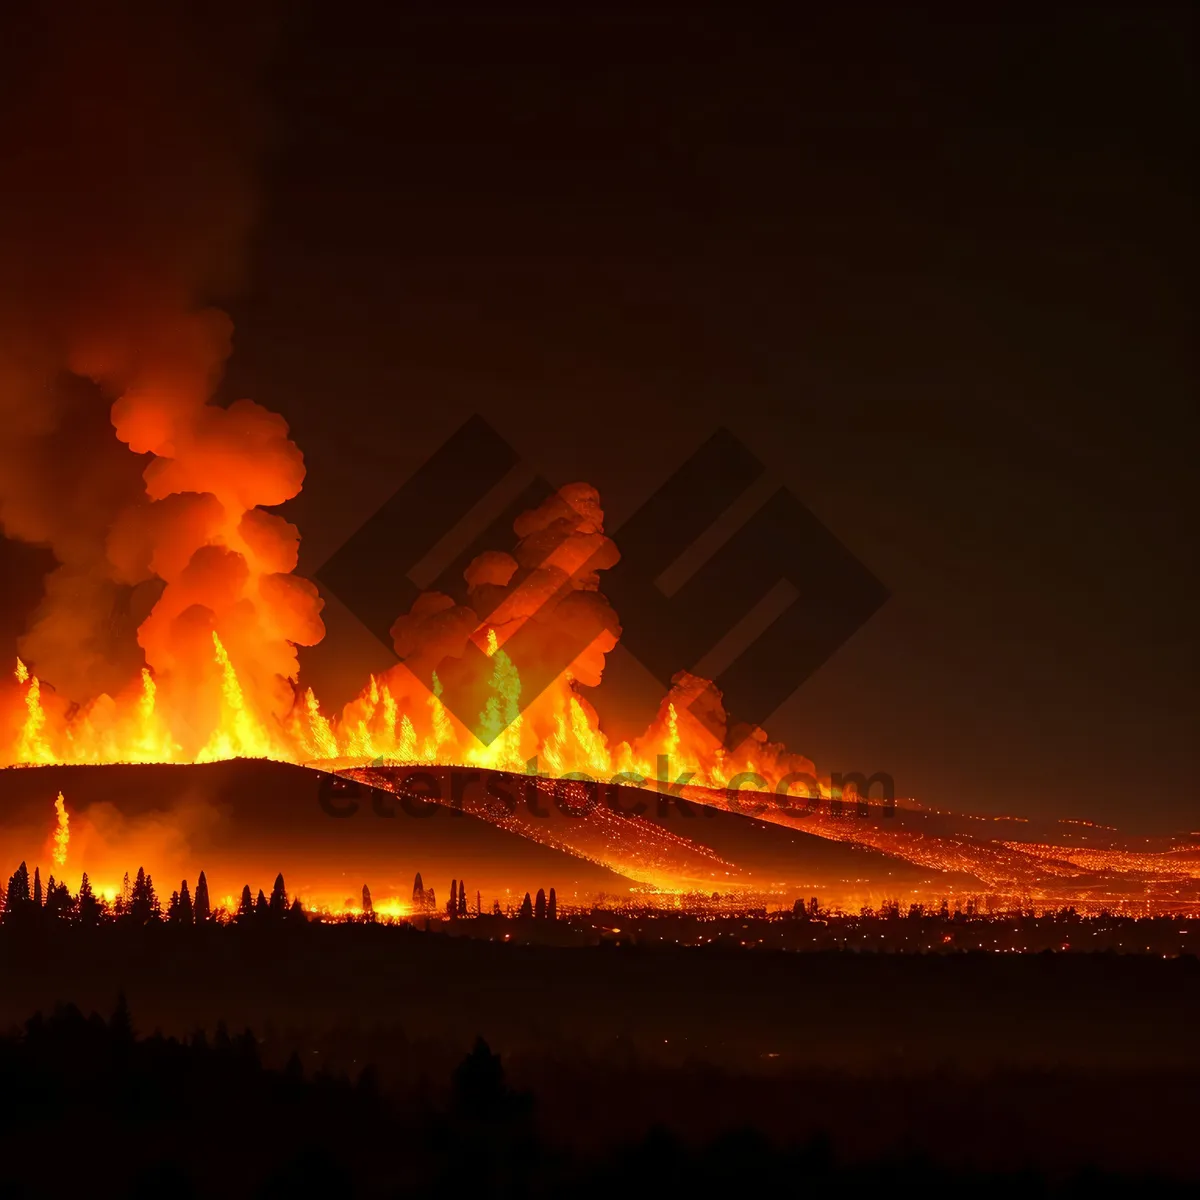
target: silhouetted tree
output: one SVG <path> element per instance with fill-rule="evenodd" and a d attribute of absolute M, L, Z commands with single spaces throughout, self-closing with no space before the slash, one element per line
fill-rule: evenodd
<path fill-rule="evenodd" d="M 114 901 L 114 911 L 118 917 L 124 916 L 129 913 L 132 897 L 132 889 L 129 875 L 127 871 L 123 875 L 121 891 Z"/>
<path fill-rule="evenodd" d="M 201 871 L 197 883 L 194 902 L 194 917 L 196 924 L 201 924 L 211 920 L 211 908 L 208 885 L 205 872 Z"/>
<path fill-rule="evenodd" d="M 482 916 L 481 898 L 481 894 L 479 890 L 477 890 L 476 899 L 476 916 Z"/>
<path fill-rule="evenodd" d="M 132 1043 L 134 1035 L 131 1015 L 125 994 L 122 990 L 118 996 L 115 1009 L 109 1023 L 109 1030 L 115 1042 L 127 1045 Z"/>
<path fill-rule="evenodd" d="M 102 910 L 101 905 L 94 893 L 86 871 L 82 876 L 80 889 L 77 900 L 77 909 L 81 924 L 88 927 L 95 926 L 99 921 Z"/>
<path fill-rule="evenodd" d="M 492 1053 L 487 1043 L 481 1038 L 477 1038 L 474 1048 L 455 1069 L 452 1078 L 451 1109 L 455 1117 L 494 1128 L 527 1118 L 531 1110 L 528 1096 L 516 1093 L 507 1085 L 500 1057 Z"/>
<path fill-rule="evenodd" d="M 290 921 L 302 922 L 307 920 L 307 915 L 304 910 L 299 895 L 292 900 L 288 915 Z"/>
<path fill-rule="evenodd" d="M 3 919 L 5 923 L 15 923 L 23 919 L 25 914 L 31 907 L 29 896 L 29 883 L 26 865 L 23 861 L 15 873 L 10 877 L 5 896 Z"/>
<path fill-rule="evenodd" d="M 180 899 L 178 891 L 173 891 L 169 899 L 166 911 L 166 919 L 169 924 L 178 924 L 180 920 L 179 913 L 179 907 Z"/>
<path fill-rule="evenodd" d="M 269 910 L 272 917 L 279 919 L 285 916 L 287 912 L 288 903 L 283 874 L 278 873 L 269 902 Z"/>
<path fill-rule="evenodd" d="M 256 918 L 263 919 L 267 918 L 270 911 L 267 899 L 262 889 L 260 888 L 257 895 L 254 908 L 254 914 Z"/>
<path fill-rule="evenodd" d="M 179 919 L 182 924 L 189 925 L 194 924 L 194 907 L 187 881 L 182 880 L 179 896 Z"/>
<path fill-rule="evenodd" d="M 552 886 L 549 893 L 547 908 L 547 918 L 552 921 L 557 920 L 557 902 L 555 889 Z"/>
<path fill-rule="evenodd" d="M 547 900 L 545 890 L 539 888 L 536 897 L 534 909 L 535 918 L 540 920 L 546 918 L 547 912 Z"/>
<path fill-rule="evenodd" d="M 493 903 L 492 912 L 493 916 L 499 917 L 503 915 L 501 905 L 498 899 L 494 899 Z"/>
<path fill-rule="evenodd" d="M 40 869 L 35 866 L 32 900 L 33 905 L 40 909 L 43 904 L 43 891 L 40 876 Z"/>
<path fill-rule="evenodd" d="M 436 912 L 437 904 L 435 890 L 436 889 L 430 888 L 426 891 L 426 901 L 427 907 L 430 912 Z"/>
<path fill-rule="evenodd" d="M 465 887 L 465 882 L 460 881 L 459 887 L 458 904 L 458 913 L 461 917 L 467 915 L 467 895 Z"/>
<path fill-rule="evenodd" d="M 452 879 L 450 895 L 447 905 L 447 914 L 452 918 L 456 918 L 458 911 L 458 885 L 456 879 Z"/>
<path fill-rule="evenodd" d="M 70 915 L 74 908 L 74 901 L 66 884 L 57 882 L 52 875 L 48 881 L 45 902 L 45 908 L 48 918 L 62 919 Z"/>
<path fill-rule="evenodd" d="M 161 914 L 159 901 L 150 876 L 140 866 L 131 893 L 129 908 L 129 915 L 135 923 L 143 925 L 159 919 Z"/>
<path fill-rule="evenodd" d="M 810 899 L 808 907 L 808 913 L 811 918 L 817 918 L 820 914 L 819 899 L 815 896 Z"/>
<path fill-rule="evenodd" d="M 364 915 L 371 916 L 374 914 L 373 903 L 370 891 L 368 885 L 364 883 L 362 890 L 362 910 Z"/>
<path fill-rule="evenodd" d="M 26 864 L 23 860 L 18 868 L 10 878 L 6 894 L 6 919 L 19 919 L 31 905 L 30 881 Z"/>
<path fill-rule="evenodd" d="M 520 918 L 532 918 L 533 914 L 533 906 L 530 894 L 526 892 L 520 907 L 519 914 Z"/>
<path fill-rule="evenodd" d="M 242 891 L 235 919 L 240 923 L 245 923 L 249 921 L 253 915 L 253 897 L 248 883 Z"/>
<path fill-rule="evenodd" d="M 422 879 L 420 872 L 417 872 L 415 876 L 412 895 L 412 904 L 414 909 L 418 911 L 423 910 L 426 906 L 426 897 Z"/>

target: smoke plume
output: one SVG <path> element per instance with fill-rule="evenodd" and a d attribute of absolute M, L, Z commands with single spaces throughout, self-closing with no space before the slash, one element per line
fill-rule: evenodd
<path fill-rule="evenodd" d="M 247 399 L 223 407 L 212 401 L 232 346 L 232 321 L 211 302 L 237 285 L 254 204 L 254 166 L 268 130 L 253 88 L 271 28 L 246 7 L 160 3 L 63 4 L 5 13 L 1 132 L 6 176 L 0 200 L 0 528 L 9 536 L 51 547 L 58 561 L 19 652 L 65 698 L 82 702 L 127 687 L 145 663 L 203 729 L 221 677 L 212 655 L 212 633 L 220 635 L 250 700 L 266 715 L 290 706 L 297 644 L 312 644 L 323 636 L 316 588 L 293 575 L 299 536 L 293 525 L 265 510 L 295 496 L 304 480 L 304 463 L 283 419 Z"/>

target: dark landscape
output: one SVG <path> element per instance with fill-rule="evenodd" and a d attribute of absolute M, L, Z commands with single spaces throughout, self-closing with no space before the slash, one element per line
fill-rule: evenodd
<path fill-rule="evenodd" d="M 1175 3 L 755 6 L 380 0 L 11 0 L 0 22 L 0 1198 L 500 1200 L 806 1196 L 1063 1198 L 1200 1195 L 1200 648 L 1197 644 L 1195 284 L 1197 9 Z"/>

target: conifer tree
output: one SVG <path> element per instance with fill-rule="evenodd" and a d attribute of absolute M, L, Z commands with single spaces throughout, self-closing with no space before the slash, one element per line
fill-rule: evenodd
<path fill-rule="evenodd" d="M 131 1016 L 126 996 L 123 991 L 118 994 L 116 1006 L 109 1023 L 109 1029 L 114 1041 L 120 1044 L 128 1044 L 132 1042 L 134 1034 Z"/>
<path fill-rule="evenodd" d="M 211 919 L 211 906 L 207 881 L 205 873 L 202 869 L 198 878 L 194 900 L 194 917 L 197 924 L 205 923 Z"/>
<path fill-rule="evenodd" d="M 547 918 L 552 921 L 557 920 L 557 902 L 555 889 L 552 886 L 549 892 L 547 911 Z"/>
<path fill-rule="evenodd" d="M 81 884 L 77 900 L 77 908 L 81 924 L 89 927 L 98 924 L 101 908 L 100 903 L 95 895 L 86 871 L 82 876 Z"/>
<path fill-rule="evenodd" d="M 258 918 L 264 918 L 268 916 L 270 911 L 267 899 L 262 889 L 260 888 L 257 895 L 254 908 L 254 915 Z"/>
<path fill-rule="evenodd" d="M 457 880 L 452 879 L 450 893 L 450 897 L 447 903 L 447 914 L 452 918 L 457 917 Z"/>
<path fill-rule="evenodd" d="M 182 880 L 179 896 L 179 921 L 185 925 L 192 925 L 194 921 L 194 910 L 193 901 L 189 891 L 187 880 Z"/>
<path fill-rule="evenodd" d="M 35 866 L 34 880 L 32 901 L 35 907 L 40 908 L 43 906 L 43 891 L 40 876 L 40 868 Z"/>
<path fill-rule="evenodd" d="M 139 867 L 130 895 L 129 908 L 130 917 L 138 924 L 145 924 L 158 920 L 161 914 L 158 899 L 150 876 L 146 874 L 143 868 Z"/>
<path fill-rule="evenodd" d="M 458 913 L 461 917 L 467 915 L 467 895 L 465 887 L 465 882 L 460 881 L 459 887 L 458 908 Z"/>
<path fill-rule="evenodd" d="M 273 918 L 280 919 L 286 915 L 288 904 L 287 895 L 283 876 L 280 872 L 277 876 L 269 902 L 269 909 Z"/>
<path fill-rule="evenodd" d="M 26 863 L 22 861 L 17 870 L 10 878 L 9 884 L 6 895 L 6 904 L 9 911 L 31 902 L 30 885 Z"/>
<path fill-rule="evenodd" d="M 253 914 L 253 900 L 251 891 L 249 885 L 245 884 L 242 891 L 235 919 L 240 923 L 248 921 Z"/>
<path fill-rule="evenodd" d="M 540 920 L 546 918 L 547 914 L 547 898 L 544 889 L 539 889 L 536 896 L 534 911 L 535 918 Z"/>
<path fill-rule="evenodd" d="M 519 914 L 520 918 L 531 918 L 533 915 L 533 904 L 529 893 L 526 892 L 520 907 Z"/>

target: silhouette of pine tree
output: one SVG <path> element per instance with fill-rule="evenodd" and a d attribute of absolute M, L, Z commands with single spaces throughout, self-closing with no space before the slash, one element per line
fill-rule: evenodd
<path fill-rule="evenodd" d="M 48 917 L 55 919 L 62 919 L 70 915 L 74 907 L 74 902 L 68 889 L 65 884 L 57 882 L 52 874 L 47 883 L 45 902 L 45 910 Z"/>
<path fill-rule="evenodd" d="M 194 918 L 196 924 L 203 924 L 211 919 L 211 907 L 208 886 L 205 872 L 201 870 L 197 883 L 194 901 Z"/>
<path fill-rule="evenodd" d="M 129 916 L 137 924 L 143 925 L 158 920 L 161 914 L 159 902 L 150 876 L 146 874 L 143 868 L 139 867 L 131 893 L 129 905 Z"/>
<path fill-rule="evenodd" d="M 303 908 L 300 898 L 297 896 L 293 900 L 288 913 L 288 919 L 291 921 L 302 922 L 307 920 L 307 915 Z"/>
<path fill-rule="evenodd" d="M 90 927 L 95 925 L 99 922 L 101 911 L 101 905 L 94 893 L 86 871 L 82 876 L 80 889 L 77 900 L 77 910 L 81 924 Z"/>
<path fill-rule="evenodd" d="M 435 890 L 430 887 L 426 892 L 426 903 L 427 907 L 430 912 L 436 912 L 437 906 Z"/>
<path fill-rule="evenodd" d="M 283 876 L 280 872 L 277 876 L 269 902 L 269 911 L 273 918 L 280 919 L 286 915 L 288 906 L 287 895 Z"/>
<path fill-rule="evenodd" d="M 421 873 L 417 872 L 415 876 L 412 895 L 412 902 L 413 908 L 419 911 L 425 908 L 426 904 L 426 897 L 422 879 Z"/>
<path fill-rule="evenodd" d="M 467 895 L 464 881 L 460 881 L 459 887 L 458 906 L 458 914 L 464 917 L 467 913 Z"/>
<path fill-rule="evenodd" d="M 374 915 L 373 903 L 368 885 L 364 884 L 362 890 L 362 911 L 364 915 L 369 917 Z"/>
<path fill-rule="evenodd" d="M 29 868 L 23 862 L 12 875 L 8 883 L 8 891 L 5 896 L 8 907 L 20 904 L 29 904 L 30 899 L 29 890 Z"/>
<path fill-rule="evenodd" d="M 190 925 L 194 924 L 194 911 L 192 898 L 189 891 L 187 880 L 182 880 L 179 896 L 179 919 L 181 924 Z"/>
<path fill-rule="evenodd" d="M 114 1042 L 120 1044 L 132 1044 L 134 1037 L 134 1031 L 130 1012 L 126 996 L 123 990 L 118 995 L 116 1006 L 109 1022 L 108 1028 Z"/>
<path fill-rule="evenodd" d="M 492 912 L 493 915 L 498 917 L 503 915 L 501 905 L 498 899 L 494 899 L 493 903 Z"/>
<path fill-rule="evenodd" d="M 552 921 L 557 920 L 557 902 L 555 889 L 552 886 L 549 892 L 547 911 L 547 918 Z"/>
<path fill-rule="evenodd" d="M 547 898 L 544 889 L 539 889 L 537 893 L 534 909 L 534 915 L 537 920 L 545 919 L 547 915 Z"/>
<path fill-rule="evenodd" d="M 257 895 L 254 908 L 254 915 L 258 918 L 266 918 L 270 911 L 267 899 L 262 889 L 260 888 Z"/>
<path fill-rule="evenodd" d="M 457 880 L 452 879 L 450 897 L 447 903 L 447 914 L 452 918 L 456 917 L 458 909 L 457 892 Z"/>
<path fill-rule="evenodd" d="M 180 919 L 179 909 L 180 907 L 180 897 L 178 891 L 173 891 L 169 899 L 166 914 L 167 921 L 171 924 L 178 924 Z"/>
<path fill-rule="evenodd" d="M 520 907 L 519 914 L 520 918 L 532 918 L 533 914 L 533 904 L 529 893 L 526 892 Z"/>
<path fill-rule="evenodd" d="M 10 878 L 6 894 L 6 918 L 19 919 L 31 904 L 30 882 L 26 864 L 23 860 L 20 865 Z"/>
<path fill-rule="evenodd" d="M 32 901 L 35 907 L 40 909 L 43 904 L 43 891 L 40 876 L 40 869 L 35 866 Z"/>
<path fill-rule="evenodd" d="M 253 900 L 251 890 L 247 883 L 242 891 L 235 919 L 240 923 L 245 923 L 253 916 Z"/>

